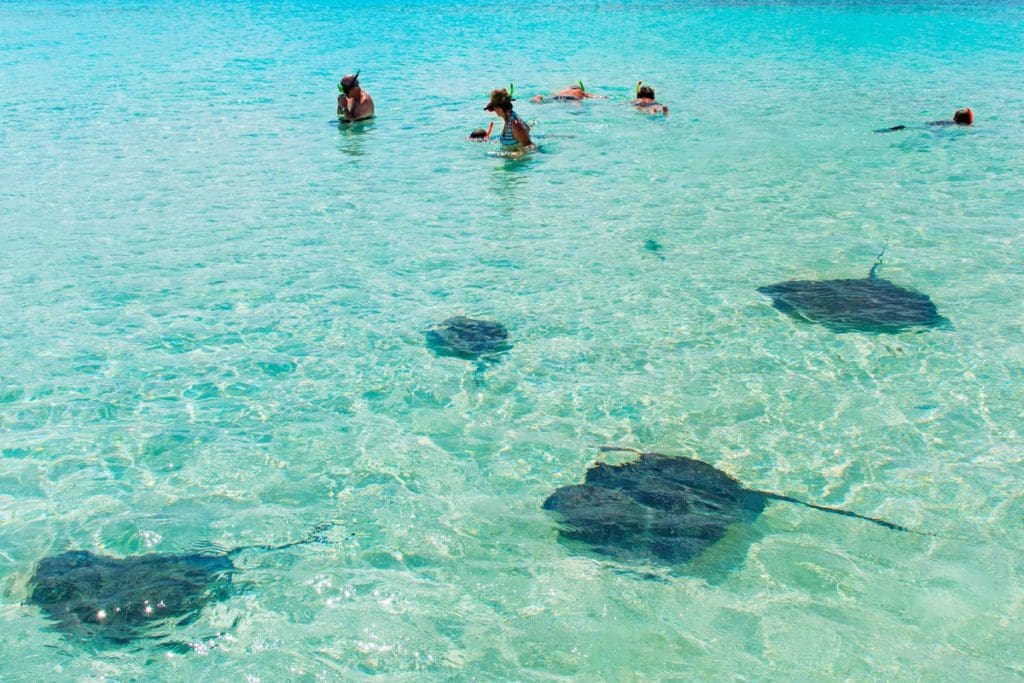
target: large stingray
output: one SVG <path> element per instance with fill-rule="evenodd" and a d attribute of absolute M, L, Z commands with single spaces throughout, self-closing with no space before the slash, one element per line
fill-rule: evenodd
<path fill-rule="evenodd" d="M 876 270 L 881 263 L 880 257 L 869 272 L 868 277 L 860 279 L 814 280 L 795 280 L 759 287 L 757 291 L 770 296 L 774 307 L 798 318 L 823 325 L 836 332 L 855 331 L 894 333 L 913 327 L 930 327 L 949 324 L 947 320 L 938 314 L 936 307 L 927 295 L 897 285 L 876 276 Z"/>
<path fill-rule="evenodd" d="M 706 463 L 686 457 L 674 457 L 652 452 L 641 453 L 632 449 L 605 447 L 601 451 L 627 451 L 639 453 L 639 459 L 616 466 L 598 462 L 587 470 L 584 484 L 561 487 L 545 500 L 543 508 L 557 513 L 561 519 L 559 533 L 563 538 L 583 542 L 596 552 L 620 560 L 647 560 L 671 564 L 684 563 L 694 559 L 723 537 L 730 525 L 754 522 L 770 500 L 788 501 L 816 509 L 869 521 L 890 529 L 908 531 L 902 526 L 845 510 L 816 505 L 778 494 L 745 488 L 734 478 Z"/>
<path fill-rule="evenodd" d="M 459 316 L 448 319 L 426 333 L 427 345 L 439 355 L 460 357 L 466 359 L 474 359 L 499 353 L 511 348 L 506 328 L 498 322 Z"/>
<path fill-rule="evenodd" d="M 232 559 L 246 550 L 282 550 L 304 544 L 323 541 L 323 534 L 334 525 L 326 524 L 316 528 L 311 536 L 302 540 L 278 546 L 244 546 L 222 553 L 192 553 L 186 554 L 152 553 L 118 558 L 80 550 L 73 550 L 40 559 L 30 580 L 31 592 L 28 603 L 36 605 L 54 622 L 54 627 L 68 636 L 117 643 L 126 643 L 139 638 L 167 636 L 168 630 L 196 620 L 204 605 L 229 595 L 236 568 Z"/>

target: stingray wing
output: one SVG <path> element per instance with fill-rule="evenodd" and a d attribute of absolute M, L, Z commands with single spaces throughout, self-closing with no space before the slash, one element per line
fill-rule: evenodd
<path fill-rule="evenodd" d="M 426 333 L 427 345 L 440 355 L 447 355 L 473 359 L 483 354 L 498 353 L 510 349 L 511 345 L 508 341 L 508 333 L 505 327 L 499 323 L 491 321 L 474 319 L 463 316 L 446 319 L 442 324 Z"/>
<path fill-rule="evenodd" d="M 116 642 L 125 642 L 146 634 L 159 624 L 171 621 L 180 624 L 194 619 L 202 607 L 230 584 L 233 567 L 228 559 L 222 556 L 155 554 L 113 558 L 82 551 L 72 551 L 40 560 L 32 579 L 33 588 L 30 600 L 54 620 L 57 628 L 69 634 L 95 636 Z"/>
<path fill-rule="evenodd" d="M 596 552 L 622 560 L 651 559 L 674 563 L 688 561 L 701 553 L 724 535 L 728 522 L 722 519 L 679 509 L 669 513 L 644 504 L 622 491 L 584 484 L 564 487 L 557 490 L 545 501 L 543 507 L 558 513 L 561 519 L 560 533 L 563 538 L 583 542 Z"/>
<path fill-rule="evenodd" d="M 927 295 L 902 287 L 880 278 L 861 278 L 818 281 L 802 280 L 784 282 L 758 288 L 759 292 L 771 296 L 773 305 L 779 310 L 806 320 L 825 325 L 837 331 L 862 331 L 895 332 L 914 326 L 933 326 L 945 322 Z"/>

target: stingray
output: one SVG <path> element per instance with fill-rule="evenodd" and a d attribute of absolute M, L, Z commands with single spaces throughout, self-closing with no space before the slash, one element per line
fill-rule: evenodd
<path fill-rule="evenodd" d="M 880 256 L 865 279 L 795 280 L 759 287 L 757 291 L 770 297 L 775 308 L 800 319 L 820 324 L 836 332 L 852 331 L 894 333 L 913 327 L 931 327 L 948 325 L 949 321 L 938 314 L 937 308 L 927 295 L 899 286 L 877 276 L 876 271 L 881 262 Z"/>
<path fill-rule="evenodd" d="M 564 539 L 581 542 L 599 554 L 619 560 L 646 560 L 667 564 L 682 564 L 694 559 L 724 537 L 730 526 L 754 522 L 770 500 L 785 501 L 832 513 L 868 521 L 892 530 L 910 531 L 900 525 L 841 509 L 821 506 L 779 494 L 744 488 L 736 479 L 708 464 L 698 460 L 624 448 L 604 447 L 601 451 L 628 451 L 640 454 L 638 459 L 618 466 L 597 462 L 586 472 L 584 484 L 560 487 L 544 501 L 543 508 L 555 512 L 560 519 L 559 534 Z"/>
<path fill-rule="evenodd" d="M 508 340 L 508 333 L 505 327 L 497 322 L 460 316 L 447 319 L 426 333 L 427 345 L 437 354 L 443 356 L 452 356 L 467 359 L 475 359 L 496 354 L 510 349 L 512 345 Z"/>
<path fill-rule="evenodd" d="M 53 623 L 54 628 L 67 636 L 117 644 L 123 644 L 142 638 L 162 638 L 169 630 L 195 621 L 205 605 L 231 595 L 234 574 L 238 571 L 232 559 L 246 550 L 276 551 L 314 542 L 324 542 L 324 534 L 333 524 L 319 525 L 307 539 L 278 546 L 244 546 L 221 553 L 204 552 L 179 554 L 157 553 L 113 557 L 82 550 L 72 550 L 44 558 L 38 562 L 30 580 L 31 593 L 28 602 L 39 607 Z"/>

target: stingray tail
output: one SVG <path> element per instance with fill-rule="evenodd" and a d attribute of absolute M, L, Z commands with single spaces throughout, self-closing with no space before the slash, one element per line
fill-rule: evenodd
<path fill-rule="evenodd" d="M 794 503 L 815 509 L 872 522 L 883 527 L 894 530 L 919 534 L 924 535 L 934 535 L 929 533 L 916 531 L 900 525 L 880 519 L 863 515 L 850 511 L 838 508 L 828 507 L 806 502 L 798 499 L 783 495 L 769 492 L 760 492 L 766 496 L 773 499 Z"/>
<path fill-rule="evenodd" d="M 882 251 L 876 256 L 876 263 L 872 267 L 869 272 L 869 278 L 872 279 L 876 277 L 876 271 L 879 266 L 882 265 L 882 257 L 887 249 L 887 245 L 883 245 Z"/>
<path fill-rule="evenodd" d="M 335 527 L 340 525 L 340 522 L 325 522 L 314 526 L 307 536 L 301 539 L 287 543 L 278 545 L 250 545 L 238 547 L 231 550 L 226 554 L 229 559 L 234 557 L 243 552 L 250 551 L 280 551 L 305 545 L 316 544 L 326 544 L 330 542 L 326 534 Z"/>

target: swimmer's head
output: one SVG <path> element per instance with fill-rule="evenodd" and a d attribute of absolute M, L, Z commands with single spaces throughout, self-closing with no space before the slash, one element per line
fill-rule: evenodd
<path fill-rule="evenodd" d="M 492 90 L 489 103 L 483 109 L 487 111 L 493 111 L 500 108 L 504 111 L 511 111 L 513 107 L 513 100 L 509 93 L 505 88 Z"/>
<path fill-rule="evenodd" d="M 484 139 L 487 137 L 487 131 L 483 129 L 475 129 L 470 133 L 469 138 L 473 140 Z"/>
<path fill-rule="evenodd" d="M 960 109 L 955 112 L 953 116 L 953 123 L 961 125 L 972 125 L 973 121 L 973 112 L 969 107 L 964 109 Z"/>
<path fill-rule="evenodd" d="M 348 95 L 351 90 L 359 87 L 358 79 L 360 71 L 358 71 L 354 74 L 349 74 L 343 77 L 338 87 L 343 94 Z"/>
<path fill-rule="evenodd" d="M 646 85 L 641 85 L 637 90 L 637 99 L 655 99 L 655 93 L 653 88 Z"/>

